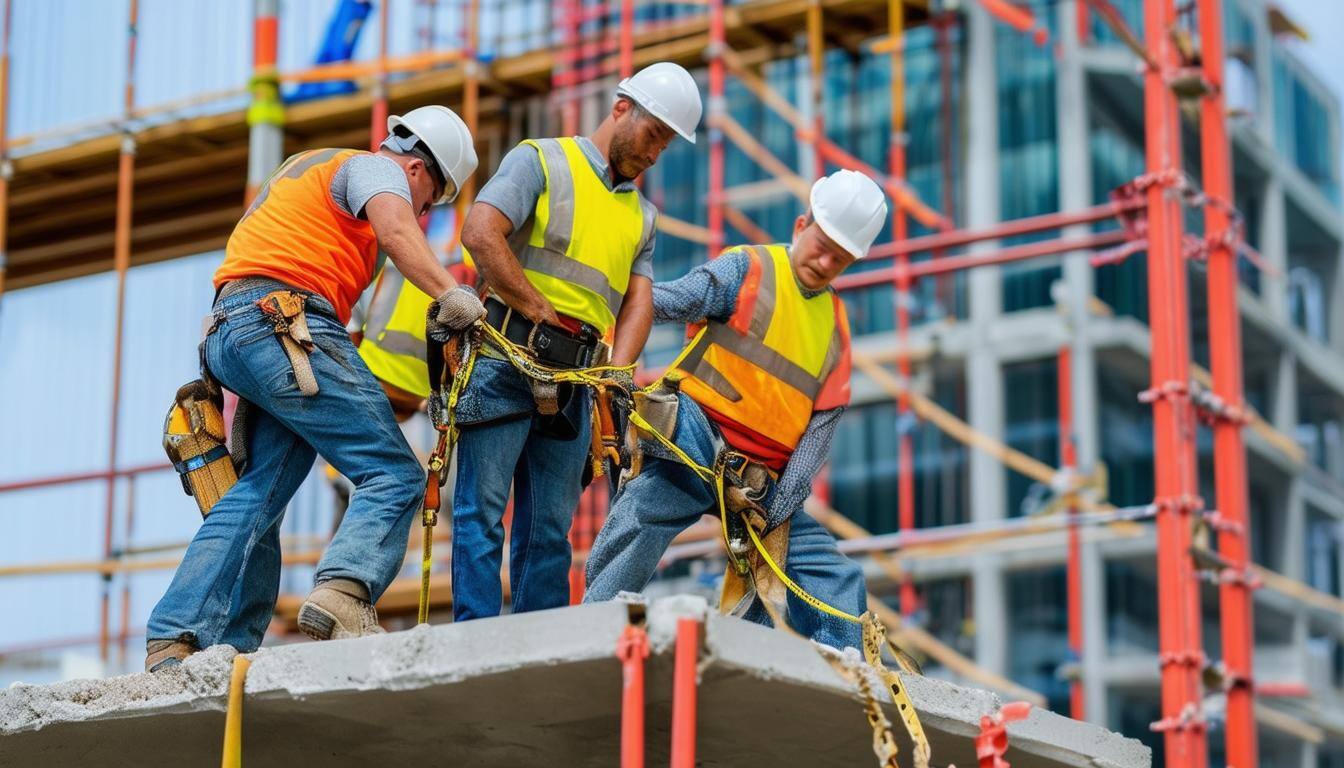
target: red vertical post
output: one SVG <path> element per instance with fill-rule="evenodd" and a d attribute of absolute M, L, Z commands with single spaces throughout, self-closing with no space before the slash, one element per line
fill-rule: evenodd
<path fill-rule="evenodd" d="M 889 32 L 892 42 L 890 84 L 890 108 L 891 134 L 889 146 L 889 175 L 898 183 L 905 183 L 907 174 L 905 87 L 904 27 L 904 0 L 888 0 Z M 907 392 L 903 390 L 898 399 L 898 524 L 901 531 L 912 531 L 915 526 L 913 459 L 913 439 L 909 429 L 910 400 Z M 911 374 L 911 365 L 909 356 L 910 300 L 911 281 L 904 269 L 909 263 L 909 253 L 896 255 L 896 276 L 894 281 L 895 321 L 897 336 L 899 373 L 907 382 Z M 903 616 L 910 616 L 918 607 L 918 596 L 911 578 L 907 572 L 900 586 L 900 609 Z M 892 205 L 892 224 L 893 240 L 900 242 L 908 239 L 908 218 L 902 205 Z"/>
<path fill-rule="evenodd" d="M 1090 9 L 1088 0 L 1074 0 L 1077 6 L 1076 16 L 1077 32 L 1077 36 L 1080 44 L 1085 45 L 1089 43 L 1091 38 L 1091 22 Z"/>
<path fill-rule="evenodd" d="M 620 11 L 619 56 L 619 74 L 621 78 L 630 77 L 633 73 L 633 39 L 634 17 L 634 0 L 621 0 Z"/>
<path fill-rule="evenodd" d="M 726 41 L 723 0 L 709 0 L 709 135 L 708 207 L 707 226 L 710 231 L 709 258 L 717 257 L 724 246 L 724 218 L 723 214 L 724 176 L 724 138 L 717 121 L 727 108 L 724 102 L 725 68 L 723 57 Z"/>
<path fill-rule="evenodd" d="M 1182 246 L 1182 212 L 1172 187 L 1182 175 L 1180 121 L 1176 100 L 1166 77 L 1178 67 L 1178 56 L 1171 34 L 1175 19 L 1173 0 L 1147 0 L 1144 6 L 1145 42 L 1154 65 L 1144 71 L 1144 89 L 1147 216 L 1149 221 L 1148 274 L 1151 339 L 1151 389 L 1142 396 L 1153 407 L 1157 525 L 1157 565 L 1162 719 L 1152 727 L 1163 734 L 1167 766 L 1174 768 L 1203 768 L 1206 762 L 1206 735 L 1202 712 L 1199 588 L 1190 553 L 1192 514 L 1198 509 L 1194 420 L 1189 394 L 1190 340 L 1187 276 Z"/>
<path fill-rule="evenodd" d="M 1081 564 L 1081 535 L 1075 519 L 1078 512 L 1078 506 L 1071 502 L 1067 511 L 1073 523 L 1068 529 L 1066 580 L 1068 649 L 1076 664 L 1081 662 L 1084 637 L 1083 632 Z M 1063 345 L 1058 352 L 1057 371 L 1059 451 L 1062 471 L 1069 473 L 1076 469 L 1077 461 L 1073 427 L 1072 409 L 1071 346 Z M 1084 689 L 1080 673 L 1070 683 L 1070 717 L 1080 721 L 1086 719 Z"/>
<path fill-rule="evenodd" d="M 618 643 L 617 656 L 622 662 L 622 677 L 621 768 L 644 768 L 645 708 L 644 661 L 650 655 L 646 631 L 643 627 L 630 623 L 625 629 Z"/>
<path fill-rule="evenodd" d="M 389 5 L 392 0 L 379 0 L 379 42 L 378 65 L 373 91 L 370 127 L 370 151 L 377 152 L 387 134 L 386 125 L 388 113 L 387 91 L 388 75 L 387 66 Z"/>
<path fill-rule="evenodd" d="M 109 475 L 106 488 L 103 559 L 111 559 L 113 552 L 113 530 L 115 507 L 116 473 L 118 458 L 119 418 L 123 355 L 126 283 L 130 262 L 135 142 L 130 122 L 134 108 L 135 92 L 134 80 L 137 42 L 138 0 L 130 0 L 127 33 L 127 65 L 125 73 L 123 131 L 119 157 L 114 242 L 114 264 L 117 276 L 112 389 L 111 393 L 108 466 Z M 103 575 L 100 618 L 100 658 L 105 663 L 109 660 L 110 628 L 111 573 Z"/>
<path fill-rule="evenodd" d="M 939 62 L 940 100 L 939 107 L 939 127 L 941 134 L 942 215 L 949 223 L 955 220 L 955 203 L 954 190 L 955 176 L 954 159 L 955 155 L 953 142 L 956 135 L 953 125 L 953 115 L 952 56 L 950 38 L 950 30 L 957 17 L 954 12 L 944 12 L 933 19 Z M 954 302 L 947 287 L 951 280 L 940 277 L 935 282 L 936 294 L 951 306 Z M 937 250 L 932 254 L 935 259 L 943 256 L 945 251 Z"/>
<path fill-rule="evenodd" d="M 1224 98 L 1224 48 L 1221 0 L 1200 0 L 1198 7 L 1203 78 L 1212 86 L 1201 102 L 1201 160 L 1204 191 L 1213 203 L 1205 207 L 1205 236 L 1209 245 L 1207 278 L 1210 357 L 1214 394 L 1240 412 L 1244 401 L 1239 316 L 1237 305 L 1237 241 L 1228 214 L 1235 202 Z M 1227 671 L 1226 756 L 1230 766 L 1257 766 L 1258 751 L 1254 706 L 1253 663 L 1254 647 L 1252 590 L 1245 578 L 1249 557 L 1246 453 L 1239 419 L 1220 417 L 1214 423 L 1214 471 L 1216 507 L 1225 524 L 1218 526 L 1218 553 L 1226 560 L 1234 578 L 1224 579 L 1220 587 L 1220 615 L 1223 661 Z"/>
<path fill-rule="evenodd" d="M 698 646 L 700 622 L 692 618 L 680 618 L 677 625 L 674 664 L 672 734 L 670 768 L 694 768 L 695 762 L 697 704 L 697 680 Z"/>
<path fill-rule="evenodd" d="M 563 74 L 564 87 L 562 93 L 562 134 L 568 136 L 577 134 L 579 130 L 579 104 L 577 95 L 579 56 L 579 15 L 582 9 L 581 0 L 566 0 L 561 4 L 563 39 L 562 59 L 567 61 Z"/>

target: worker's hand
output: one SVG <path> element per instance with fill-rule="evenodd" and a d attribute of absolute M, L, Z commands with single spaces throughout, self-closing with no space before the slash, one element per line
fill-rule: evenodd
<path fill-rule="evenodd" d="M 534 324 L 544 324 L 562 328 L 559 316 L 551 302 L 537 292 L 535 301 L 524 307 L 514 307 L 525 317 Z"/>
<path fill-rule="evenodd" d="M 444 343 L 456 333 L 466 329 L 487 313 L 474 289 L 464 285 L 459 285 L 443 294 L 429 305 L 426 324 L 427 335 L 436 342 Z"/>

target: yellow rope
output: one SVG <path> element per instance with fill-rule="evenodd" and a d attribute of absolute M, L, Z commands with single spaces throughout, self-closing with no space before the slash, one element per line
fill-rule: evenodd
<path fill-rule="evenodd" d="M 478 344 L 471 341 L 465 341 L 468 346 L 462 366 L 454 377 L 445 405 L 447 422 L 441 434 L 439 443 L 429 461 L 429 471 L 439 476 L 438 480 L 442 486 L 442 474 L 450 463 L 450 455 L 457 436 L 457 427 L 455 417 L 456 407 L 460 396 L 471 376 L 479 349 Z M 417 622 L 422 625 L 428 621 L 432 559 L 433 530 L 437 523 L 437 507 L 431 509 L 427 504 L 422 510 L 422 549 L 421 578 Z"/>
<path fill-rule="evenodd" d="M 246 674 L 250 666 L 250 659 L 241 653 L 234 657 L 229 689 L 221 764 L 222 768 L 242 768 L 242 712 Z"/>

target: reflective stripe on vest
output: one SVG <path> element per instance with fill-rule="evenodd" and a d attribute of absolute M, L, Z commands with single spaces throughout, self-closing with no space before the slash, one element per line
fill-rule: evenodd
<path fill-rule="evenodd" d="M 681 390 L 717 416 L 790 450 L 796 447 L 812 415 L 814 402 L 840 359 L 843 344 L 838 297 L 830 290 L 809 298 L 799 289 L 784 245 L 749 246 L 750 267 L 739 293 L 734 315 L 725 323 L 709 320 L 671 367 L 682 374 Z"/>
<path fill-rule="evenodd" d="M 563 314 L 587 322 L 609 337 L 623 301 L 634 260 L 652 236 L 657 211 L 635 190 L 612 192 L 594 170 L 574 138 L 525 140 L 538 151 L 547 185 L 539 197 L 530 223 L 517 228 L 509 243 L 530 282 Z"/>
<path fill-rule="evenodd" d="M 432 299 L 404 278 L 392 265 L 388 265 L 379 279 L 364 327 L 364 336 L 359 347 L 359 354 L 376 378 L 408 393 L 424 398 L 430 394 L 426 356 L 425 328 L 427 311 Z"/>

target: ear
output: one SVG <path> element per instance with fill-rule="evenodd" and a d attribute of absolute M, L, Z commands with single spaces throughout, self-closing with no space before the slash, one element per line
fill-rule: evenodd
<path fill-rule="evenodd" d="M 611 114 L 613 118 L 618 119 L 630 112 L 632 107 L 632 102 L 624 97 L 618 97 L 615 101 L 612 108 Z"/>
<path fill-rule="evenodd" d="M 808 226 L 806 213 L 798 216 L 795 220 L 793 228 L 793 237 L 796 239 Z"/>

